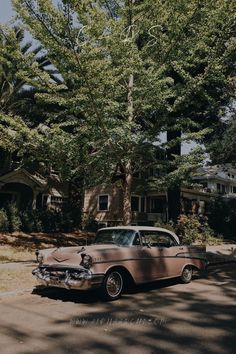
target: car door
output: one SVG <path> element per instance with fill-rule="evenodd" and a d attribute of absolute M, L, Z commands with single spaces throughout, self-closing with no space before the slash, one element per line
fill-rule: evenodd
<path fill-rule="evenodd" d="M 176 247 L 178 247 L 176 240 L 169 233 L 161 231 L 141 231 L 142 246 L 142 250 L 141 255 L 143 264 L 145 268 L 148 280 L 156 280 L 162 278 L 166 278 L 174 275 L 175 273 Z"/>
<path fill-rule="evenodd" d="M 147 281 L 152 281 L 162 277 L 165 272 L 165 263 L 163 259 L 163 253 L 164 251 L 158 247 L 158 237 L 159 235 L 157 231 L 141 231 L 142 248 L 141 253 L 141 257 L 143 265 L 145 272 L 145 276 Z"/>

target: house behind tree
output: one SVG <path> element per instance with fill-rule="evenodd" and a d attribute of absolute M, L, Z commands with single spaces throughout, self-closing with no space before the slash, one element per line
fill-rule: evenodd
<path fill-rule="evenodd" d="M 181 187 L 181 213 L 188 213 L 207 214 L 209 205 L 211 201 L 220 196 L 227 199 L 236 198 L 236 169 L 234 165 L 229 164 L 224 165 L 206 166 L 197 170 L 192 175 L 192 179 L 194 187 Z M 122 224 L 122 188 L 116 183 L 108 185 L 100 185 L 86 190 L 84 200 L 84 212 L 88 217 L 92 217 L 100 226 L 110 226 Z M 143 184 L 143 179 L 137 176 L 134 181 L 131 198 L 132 218 L 132 224 L 137 225 L 153 225 L 158 222 L 168 222 L 168 202 L 167 191 L 152 190 L 149 188 L 140 188 Z M 151 168 L 149 171 L 149 177 L 155 174 L 158 179 L 158 171 L 154 172 Z M 142 189 L 141 193 L 137 192 Z"/>

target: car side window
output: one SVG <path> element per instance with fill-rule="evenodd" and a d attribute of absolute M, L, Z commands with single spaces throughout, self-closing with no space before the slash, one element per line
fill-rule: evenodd
<path fill-rule="evenodd" d="M 141 232 L 142 244 L 143 246 L 156 247 L 158 247 L 158 233 L 155 231 L 143 231 Z"/>
<path fill-rule="evenodd" d="M 142 231 L 141 234 L 142 242 L 143 246 L 154 247 L 169 247 L 174 246 L 176 245 L 176 241 L 174 239 L 170 234 L 164 232 L 156 231 Z"/>
<path fill-rule="evenodd" d="M 176 242 L 173 237 L 169 234 L 164 232 L 160 232 L 158 238 L 158 243 L 159 247 L 168 247 L 175 246 L 176 244 Z"/>

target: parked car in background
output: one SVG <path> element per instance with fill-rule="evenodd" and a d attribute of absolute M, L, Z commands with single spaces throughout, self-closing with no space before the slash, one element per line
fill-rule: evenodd
<path fill-rule="evenodd" d="M 204 249 L 193 246 L 189 246 L 181 245 L 177 236 L 168 230 L 161 228 L 138 226 L 121 226 L 100 229 L 97 233 L 93 244 L 89 246 L 82 246 L 47 249 L 39 252 L 38 257 L 39 265 L 33 272 L 41 284 L 60 288 L 85 290 L 97 288 L 104 299 L 113 300 L 119 298 L 125 286 L 131 282 L 138 284 L 170 278 L 179 277 L 183 283 L 187 283 L 191 281 L 193 274 L 193 270 L 205 270 L 206 262 L 203 256 Z"/>

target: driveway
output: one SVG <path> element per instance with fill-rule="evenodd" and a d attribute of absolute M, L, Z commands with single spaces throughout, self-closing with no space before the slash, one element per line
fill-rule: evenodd
<path fill-rule="evenodd" d="M 236 302 L 235 294 L 236 276 L 236 264 L 227 265 L 211 267 L 208 274 L 205 278 L 197 278 L 189 284 L 179 284 L 177 280 L 163 281 L 146 286 L 141 286 L 126 294 L 116 302 L 104 303 L 98 300 L 95 293 L 87 293 L 57 289 L 36 289 L 32 292 L 0 297 L 0 354 L 79 354 L 90 353 L 101 354 L 112 353 L 116 354 L 131 353 L 137 354 L 156 353 L 226 353 L 235 353 L 236 342 L 235 338 Z"/>

